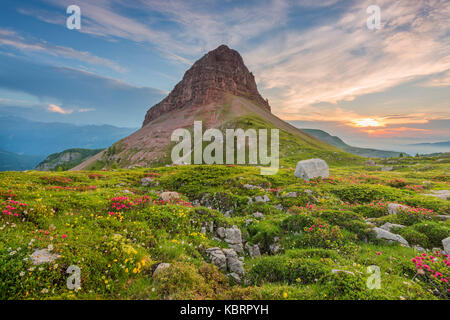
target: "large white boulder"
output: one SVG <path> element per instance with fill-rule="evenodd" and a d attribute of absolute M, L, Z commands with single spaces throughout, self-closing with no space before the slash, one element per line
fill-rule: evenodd
<path fill-rule="evenodd" d="M 301 178 L 307 181 L 314 178 L 320 177 L 325 178 L 329 177 L 329 168 L 327 164 L 324 160 L 316 158 L 318 159 L 312 159 L 300 161 L 297 164 L 296 169 L 294 174 L 296 178 Z"/>

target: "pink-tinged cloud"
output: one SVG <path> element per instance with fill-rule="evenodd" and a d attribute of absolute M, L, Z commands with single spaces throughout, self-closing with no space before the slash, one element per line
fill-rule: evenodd
<path fill-rule="evenodd" d="M 52 104 L 51 104 L 47 107 L 47 111 L 50 112 L 62 114 L 69 114 L 73 113 L 73 110 L 71 109 L 68 110 L 64 109 L 59 106 Z"/>
<path fill-rule="evenodd" d="M 361 131 L 366 133 L 371 136 L 379 137 L 383 136 L 384 137 L 413 137 L 424 134 L 427 135 L 433 134 L 433 131 L 428 129 L 415 128 L 411 127 L 386 128 L 380 128 L 380 129 L 371 127 L 373 128 L 363 129 Z"/>

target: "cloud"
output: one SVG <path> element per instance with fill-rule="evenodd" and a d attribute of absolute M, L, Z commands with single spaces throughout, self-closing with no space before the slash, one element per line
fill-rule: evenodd
<path fill-rule="evenodd" d="M 73 111 L 72 109 L 68 110 L 66 110 L 62 108 L 59 106 L 53 104 L 49 104 L 47 108 L 47 111 L 56 113 L 65 114 L 69 114 L 73 113 Z"/>
<path fill-rule="evenodd" d="M 348 123 L 352 120 L 371 118 L 386 124 L 415 123 L 433 118 L 428 114 L 425 120 L 419 116 L 408 118 L 406 113 L 395 119 L 373 107 L 370 111 L 364 106 L 354 106 L 352 110 L 342 104 L 370 94 L 384 92 L 392 88 L 421 79 L 431 79 L 427 85 L 436 87 L 448 85 L 448 76 L 434 77 L 450 70 L 450 7 L 447 0 L 433 0 L 403 1 L 380 0 L 376 1 L 381 8 L 381 30 L 371 31 L 366 26 L 367 8 L 374 0 L 350 1 L 328 0 L 324 2 L 305 0 L 294 2 L 282 0 L 267 0 L 242 2 L 204 1 L 200 2 L 191 0 L 175 1 L 140 0 L 136 1 L 116 0 L 80 1 L 76 1 L 82 10 L 82 27 L 81 32 L 110 40 L 124 39 L 149 44 L 170 59 L 189 65 L 195 58 L 223 43 L 239 50 L 258 81 L 258 86 L 269 99 L 275 113 L 284 119 L 311 120 L 330 120 Z M 37 10 L 36 17 L 50 23 L 62 24 L 50 11 Z M 59 10 L 72 4 L 72 0 L 45 0 Z M 314 12 L 320 12 L 320 24 L 312 19 L 304 24 L 302 19 L 307 19 Z M 429 106 L 408 108 L 411 114 L 420 114 Z M 316 108 L 319 103 L 327 103 L 331 106 Z M 33 10 L 29 10 L 23 14 L 33 14 Z M 444 112 L 443 117 L 449 116 L 449 112 Z"/>
<path fill-rule="evenodd" d="M 79 51 L 68 47 L 62 46 L 52 45 L 46 42 L 40 41 L 25 40 L 24 38 L 17 33 L 13 31 L 5 29 L 0 29 L 0 46 L 8 46 L 19 50 L 25 53 L 32 52 L 38 52 L 47 54 L 53 56 L 59 56 L 68 59 L 73 59 L 95 65 L 102 65 L 119 72 L 125 72 L 126 70 L 113 61 L 97 56 L 85 51 Z"/>
<path fill-rule="evenodd" d="M 271 38 L 244 55 L 251 67 L 259 77 L 259 85 L 266 90 L 277 90 L 277 94 L 272 97 L 273 104 L 280 107 L 276 111 L 281 117 L 287 117 L 291 114 L 304 115 L 304 108 L 320 102 L 337 103 L 343 101 L 350 101 L 359 96 L 383 91 L 407 82 L 447 70 L 450 66 L 450 44 L 448 34 L 450 26 L 448 21 L 449 7 L 447 1 L 395 1 L 377 1 L 381 8 L 382 28 L 376 32 L 368 30 L 365 24 L 367 16 L 365 9 L 374 1 L 363 1 L 350 8 L 340 19 L 330 25 L 322 25 L 302 33 L 288 31 L 283 37 Z"/>
<path fill-rule="evenodd" d="M 367 133 L 372 136 L 397 137 L 412 137 L 416 136 L 416 133 L 424 134 L 429 135 L 433 134 L 433 130 L 410 127 L 399 127 L 397 128 L 375 129 L 372 128 L 368 129 L 363 129 L 362 131 Z"/>
<path fill-rule="evenodd" d="M 154 104 L 162 99 L 164 95 L 162 91 L 147 87 L 136 87 L 114 79 L 104 77 L 88 72 L 70 68 L 47 65 L 31 62 L 24 59 L 6 56 L 2 56 L 0 60 L 0 87 L 6 90 L 23 93 L 36 98 L 39 103 L 35 103 L 34 108 L 47 108 L 50 103 L 66 110 L 74 110 L 71 114 L 64 114 L 64 119 L 76 122 L 93 123 L 107 123 L 125 126 L 135 127 L 137 123 L 141 123 L 146 111 Z M 61 112 L 51 112 L 55 115 L 62 115 Z M 53 122 L 60 119 L 52 118 Z"/>

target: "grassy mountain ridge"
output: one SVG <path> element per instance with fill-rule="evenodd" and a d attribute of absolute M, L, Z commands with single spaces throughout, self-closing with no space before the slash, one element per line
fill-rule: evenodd
<path fill-rule="evenodd" d="M 336 136 L 333 136 L 322 130 L 316 129 L 306 129 L 302 128 L 302 130 L 318 138 L 319 139 L 335 146 L 338 148 L 350 153 L 364 157 L 387 158 L 396 157 L 400 156 L 401 152 L 381 150 L 376 149 L 356 147 L 346 144 L 343 140 Z"/>
<path fill-rule="evenodd" d="M 86 159 L 102 151 L 104 149 L 92 149 L 72 148 L 59 153 L 55 153 L 48 156 L 45 160 L 41 162 L 36 166 L 36 170 L 44 171 L 57 170 L 67 170 L 72 168 L 84 161 Z"/>
<path fill-rule="evenodd" d="M 23 155 L 15 153 L 10 152 L 0 149 L 0 171 L 19 171 L 33 169 L 38 162 L 42 160 L 43 156 L 37 156 Z"/>
<path fill-rule="evenodd" d="M 126 168 L 136 166 L 155 166 L 167 164 L 171 164 L 171 150 L 175 143 L 170 141 L 171 132 L 178 128 L 186 128 L 192 131 L 194 121 L 202 120 L 203 124 L 203 130 L 210 128 L 219 128 L 225 136 L 225 129 L 270 129 L 280 129 L 280 165 L 287 166 L 295 166 L 297 161 L 316 157 L 322 158 L 327 161 L 355 162 L 362 161 L 358 156 L 352 155 L 325 142 L 320 140 L 280 119 L 254 102 L 244 98 L 228 95 L 226 100 L 222 102 L 200 107 L 183 109 L 175 114 L 167 114 L 154 120 L 130 136 L 119 141 L 104 151 L 95 161 L 89 160 L 74 168 L 74 170 L 87 169 L 95 169 L 119 167 Z M 203 148 L 208 144 L 204 143 Z"/>

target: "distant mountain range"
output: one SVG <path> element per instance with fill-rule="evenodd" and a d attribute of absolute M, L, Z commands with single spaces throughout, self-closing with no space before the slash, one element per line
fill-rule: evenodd
<path fill-rule="evenodd" d="M 137 129 L 131 128 L 122 128 L 109 125 L 77 125 L 65 123 L 51 123 L 39 122 L 12 116 L 0 116 L 0 171 L 33 169 L 39 162 L 45 159 L 48 155 L 74 148 L 91 149 L 102 149 L 108 146 L 135 131 Z"/>
<path fill-rule="evenodd" d="M 444 142 L 426 143 L 410 144 L 411 146 L 415 146 L 432 147 L 445 147 L 450 148 L 450 141 L 444 141 Z"/>
<path fill-rule="evenodd" d="M 34 168 L 43 158 L 40 156 L 21 155 L 3 150 L 0 149 L 0 171 L 21 171 Z"/>
<path fill-rule="evenodd" d="M 401 152 L 381 150 L 375 149 L 355 147 L 347 144 L 341 139 L 337 136 L 333 136 L 322 130 L 316 129 L 300 129 L 303 131 L 315 137 L 349 153 L 365 157 L 383 158 L 400 157 Z"/>

